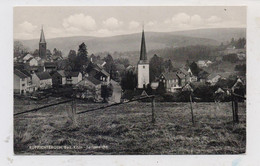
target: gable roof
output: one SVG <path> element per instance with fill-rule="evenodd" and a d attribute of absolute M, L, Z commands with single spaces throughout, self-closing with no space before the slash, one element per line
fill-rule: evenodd
<path fill-rule="evenodd" d="M 21 78 L 26 78 L 29 77 L 20 71 L 16 69 L 14 70 L 14 74 Z"/>
<path fill-rule="evenodd" d="M 66 74 L 64 70 L 58 70 L 57 72 L 60 76 L 65 77 L 66 77 Z"/>
<path fill-rule="evenodd" d="M 20 69 L 19 71 L 26 75 L 27 77 L 31 77 L 31 76 L 30 72 L 25 69 Z"/>
<path fill-rule="evenodd" d="M 222 76 L 216 73 L 211 73 L 213 74 L 208 75 L 208 79 L 210 80 L 218 76 L 220 78 Z"/>
<path fill-rule="evenodd" d="M 84 78 L 89 81 L 95 85 L 97 85 L 101 84 L 101 81 L 100 81 L 95 78 L 91 76 Z"/>
<path fill-rule="evenodd" d="M 45 62 L 44 65 L 45 67 L 50 68 L 56 68 L 56 64 L 53 62 Z"/>
<path fill-rule="evenodd" d="M 27 54 L 23 57 L 23 61 L 24 60 L 26 61 L 30 58 L 34 56 L 32 55 L 28 53 L 29 54 Z"/>
<path fill-rule="evenodd" d="M 51 77 L 49 73 L 47 72 L 40 72 L 36 73 L 37 77 L 41 80 L 51 79 Z"/>
<path fill-rule="evenodd" d="M 184 68 L 185 67 L 180 68 L 179 71 L 181 71 L 184 75 L 188 75 L 190 73 L 185 69 Z"/>
<path fill-rule="evenodd" d="M 185 75 L 182 73 L 178 73 L 177 76 L 181 79 L 185 79 Z"/>
<path fill-rule="evenodd" d="M 80 72 L 76 71 L 72 71 L 70 72 L 69 72 L 65 75 L 67 76 L 74 77 L 78 77 L 78 76 Z"/>
<path fill-rule="evenodd" d="M 178 79 L 177 74 L 176 72 L 166 72 L 161 74 L 165 77 L 166 80 L 169 80 Z"/>

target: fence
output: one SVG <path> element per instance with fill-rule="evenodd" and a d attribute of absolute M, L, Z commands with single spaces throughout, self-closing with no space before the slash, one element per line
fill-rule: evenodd
<path fill-rule="evenodd" d="M 95 108 L 79 112 L 76 111 L 77 107 L 76 104 L 75 99 L 71 99 L 62 101 L 60 102 L 47 105 L 29 110 L 21 112 L 15 113 L 14 116 L 16 116 L 32 112 L 35 112 L 39 110 L 57 105 L 66 103 L 71 102 L 71 113 L 68 115 L 70 116 L 69 118 L 74 122 L 76 121 L 76 117 L 75 119 L 76 114 L 82 114 L 94 111 L 100 110 L 104 110 L 107 108 L 116 106 L 129 103 L 136 101 L 140 101 L 146 99 L 152 99 L 151 104 L 152 118 L 151 122 L 154 123 L 155 123 L 155 96 L 153 95 L 149 95 L 151 96 L 145 96 L 135 99 L 120 103 L 115 103 L 108 105 Z M 246 98 L 237 94 L 233 93 L 231 93 L 232 103 L 233 122 L 237 123 L 239 122 L 238 111 L 238 101 L 242 99 L 242 100 L 246 100 Z M 193 102 L 192 98 L 193 98 L 191 94 L 190 95 L 190 102 L 191 116 L 191 120 L 194 126 L 195 122 L 194 117 L 192 104 Z"/>

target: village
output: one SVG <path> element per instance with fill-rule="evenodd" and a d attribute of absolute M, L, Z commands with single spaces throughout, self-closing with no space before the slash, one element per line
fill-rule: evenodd
<path fill-rule="evenodd" d="M 231 91 L 236 90 L 238 94 L 245 96 L 245 86 L 246 84 L 244 63 L 246 58 L 245 43 L 240 48 L 230 45 L 220 51 L 224 56 L 219 56 L 212 60 L 199 60 L 196 62 L 188 62 L 177 68 L 173 66 L 171 60 L 165 60 L 166 64 L 150 64 L 153 60 L 158 62 L 160 57 L 154 55 L 149 62 L 147 55 L 144 30 L 142 33 L 140 56 L 137 66 L 127 63 L 115 64 L 111 55 L 102 59 L 94 55 L 87 57 L 87 52 L 85 43 L 80 44 L 78 53 L 71 51 L 73 56 L 64 58 L 59 51 L 55 49 L 52 56 L 47 50 L 47 42 L 45 38 L 43 28 L 40 35 L 39 50 L 35 53 L 22 53 L 14 57 L 14 94 L 17 96 L 24 96 L 38 100 L 50 96 L 76 98 L 94 102 L 110 102 L 115 103 L 127 101 L 142 95 L 147 95 L 156 94 L 162 98 L 161 101 L 186 101 L 185 97 L 181 97 L 183 91 L 189 87 L 194 93 L 195 100 L 200 101 L 228 101 Z M 222 71 L 220 64 L 233 59 L 237 59 L 235 68 L 239 72 Z M 83 57 L 77 59 L 80 55 L 82 50 Z M 158 72 L 157 68 L 164 68 Z M 156 69 L 156 75 L 153 73 Z M 234 42 L 234 38 L 230 43 Z"/>
<path fill-rule="evenodd" d="M 145 7 L 97 7 L 84 6 L 80 7 L 19 7 L 14 9 L 13 72 L 13 148 L 15 155 L 121 155 L 204 154 L 241 154 L 246 152 L 247 136 L 247 49 L 246 8 L 242 7 Z"/>

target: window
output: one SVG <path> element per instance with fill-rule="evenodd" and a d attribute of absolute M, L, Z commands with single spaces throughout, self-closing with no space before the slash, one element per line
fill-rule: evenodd
<path fill-rule="evenodd" d="M 25 84 L 22 84 L 22 86 L 25 86 Z"/>
<path fill-rule="evenodd" d="M 145 66 L 143 66 L 143 69 L 145 69 Z"/>

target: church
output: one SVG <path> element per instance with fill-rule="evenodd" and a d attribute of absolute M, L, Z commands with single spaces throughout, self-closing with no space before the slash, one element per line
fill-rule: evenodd
<path fill-rule="evenodd" d="M 47 45 L 44 34 L 43 29 L 43 28 L 42 26 L 41 33 L 39 44 L 39 57 L 42 59 L 46 59 L 46 53 Z"/>
<path fill-rule="evenodd" d="M 140 58 L 137 65 L 137 75 L 138 79 L 137 84 L 137 89 L 146 89 L 148 84 L 149 84 L 149 61 L 147 60 L 147 56 L 145 40 L 144 30 L 144 28 L 142 32 L 141 45 L 140 54 Z"/>

